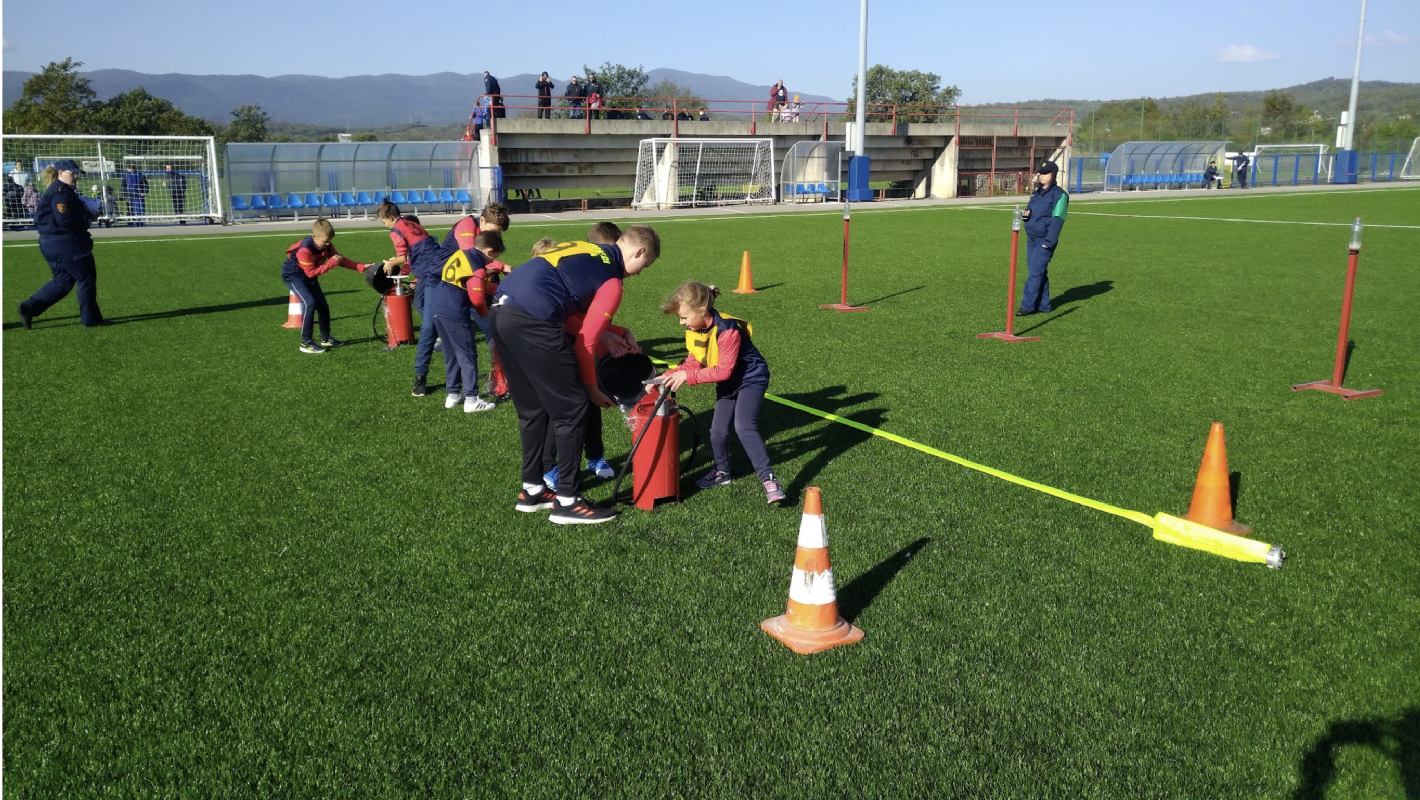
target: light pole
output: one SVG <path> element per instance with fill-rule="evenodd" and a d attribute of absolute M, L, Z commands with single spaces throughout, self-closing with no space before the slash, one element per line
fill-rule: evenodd
<path fill-rule="evenodd" d="M 1354 149 L 1355 131 L 1358 124 L 1357 116 L 1357 108 L 1367 0 L 1361 0 L 1361 8 L 1347 117 L 1339 132 L 1337 144 L 1338 151 L 1333 169 L 1333 183 L 1357 183 L 1358 156 Z"/>

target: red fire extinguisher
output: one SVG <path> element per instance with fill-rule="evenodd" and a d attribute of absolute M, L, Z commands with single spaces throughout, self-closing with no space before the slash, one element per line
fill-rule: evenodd
<path fill-rule="evenodd" d="M 659 500 L 680 500 L 680 463 L 679 410 L 673 394 L 656 382 L 650 384 L 629 415 L 632 428 L 633 451 L 631 457 L 633 478 L 632 499 L 635 506 L 643 510 L 653 510 Z"/>
<path fill-rule="evenodd" d="M 411 295 L 406 284 L 408 275 L 392 276 L 394 287 L 392 291 L 384 295 L 384 310 L 387 333 L 387 348 L 393 350 L 400 346 L 414 342 Z"/>

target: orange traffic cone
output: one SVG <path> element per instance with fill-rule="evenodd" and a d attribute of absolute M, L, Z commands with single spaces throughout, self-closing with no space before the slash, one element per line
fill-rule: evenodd
<path fill-rule="evenodd" d="M 1223 424 L 1215 421 L 1211 427 L 1186 519 L 1214 529 L 1236 534 L 1244 534 L 1251 531 L 1251 527 L 1234 520 L 1231 500 L 1230 483 Z"/>
<path fill-rule="evenodd" d="M 737 288 L 733 292 L 740 294 L 748 294 L 757 293 L 753 281 L 751 267 L 750 253 L 747 249 L 743 253 Z"/>
<path fill-rule="evenodd" d="M 288 303 L 288 319 L 281 327 L 288 329 L 298 329 L 302 327 L 303 309 L 301 301 L 298 295 L 293 292 L 289 292 Z"/>
<path fill-rule="evenodd" d="M 865 633 L 839 616 L 829 554 L 820 487 L 810 487 L 805 490 L 804 505 L 786 613 L 763 621 L 760 628 L 799 654 L 809 654 L 860 641 Z"/>

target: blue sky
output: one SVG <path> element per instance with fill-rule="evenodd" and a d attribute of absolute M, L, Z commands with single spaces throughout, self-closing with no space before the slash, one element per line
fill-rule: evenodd
<path fill-rule="evenodd" d="M 60 30 L 53 2 L 6 0 L 3 5 L 4 68 L 32 70 L 71 54 L 88 69 L 121 68 L 153 73 L 353 75 L 379 73 L 427 74 L 441 72 L 512 74 L 547 70 L 557 78 L 605 61 L 725 75 L 756 84 L 783 78 L 791 91 L 846 97 L 856 66 L 859 3 L 855 0 L 717 0 L 713 2 L 632 1 L 454 2 L 422 5 L 407 19 L 400 12 L 417 6 L 384 0 L 189 2 L 67 0 Z M 1351 74 L 1360 0 L 1129 2 L 961 2 L 957 0 L 873 0 L 870 4 L 869 62 L 934 72 L 963 88 L 963 103 L 1053 98 L 1104 99 L 1270 88 Z M 1368 7 L 1362 78 L 1420 82 L 1420 0 L 1371 0 Z"/>

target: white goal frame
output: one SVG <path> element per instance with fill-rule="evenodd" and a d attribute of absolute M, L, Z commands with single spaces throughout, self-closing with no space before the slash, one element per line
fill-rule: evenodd
<path fill-rule="evenodd" d="M 1309 182 L 1314 175 L 1318 182 L 1331 183 L 1333 169 L 1334 155 L 1326 144 L 1312 143 L 1283 143 L 1279 144 L 1256 144 L 1253 149 L 1250 182 L 1260 186 L 1266 181 L 1270 181 L 1274 157 L 1276 157 L 1279 174 L 1288 176 L 1285 182 L 1290 183 L 1290 177 L 1299 160 L 1304 158 L 1310 160 L 1314 157 L 1314 171 L 1300 173 L 1299 179 L 1303 177 Z"/>
<path fill-rule="evenodd" d="M 99 219 L 103 224 L 200 221 L 221 222 L 225 216 L 214 136 L 163 136 L 7 134 L 0 138 L 0 158 L 36 183 L 41 169 L 61 159 L 74 159 L 85 171 L 76 187 L 81 195 L 101 200 Z M 129 164 L 140 164 L 150 183 L 143 213 L 134 213 L 121 194 L 123 175 Z M 162 169 L 172 163 L 184 176 L 183 209 L 173 209 L 174 196 Z M 33 223 L 28 213 L 19 216 L 7 205 L 2 218 L 5 225 Z M 91 189 L 96 185 L 101 189 L 96 195 Z M 41 194 L 47 187 L 35 186 Z"/>
<path fill-rule="evenodd" d="M 1420 137 L 1417 137 L 1413 142 L 1402 167 L 1399 174 L 1399 178 L 1409 180 L 1420 179 Z"/>
<path fill-rule="evenodd" d="M 644 139 L 640 141 L 632 205 L 635 209 L 664 209 L 684 207 L 774 203 L 776 190 L 774 148 L 773 139 L 744 137 L 706 138 L 671 137 Z M 716 160 L 729 157 L 732 161 Z"/>

